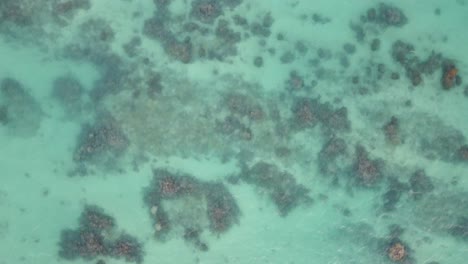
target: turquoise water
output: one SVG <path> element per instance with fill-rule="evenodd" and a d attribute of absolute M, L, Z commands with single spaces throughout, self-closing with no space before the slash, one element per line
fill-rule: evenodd
<path fill-rule="evenodd" d="M 468 106 L 466 27 L 468 1 L 376 1 L 184 0 L 42 0 L 1 0 L 0 5 L 0 163 L 0 264 L 29 263 L 295 263 L 377 263 L 462 264 L 468 257 Z"/>

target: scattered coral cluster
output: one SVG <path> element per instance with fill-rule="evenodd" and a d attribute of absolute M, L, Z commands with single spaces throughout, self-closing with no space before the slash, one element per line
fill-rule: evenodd
<path fill-rule="evenodd" d="M 208 250 L 208 245 L 202 241 L 201 235 L 204 230 L 208 229 L 215 234 L 221 234 L 226 232 L 235 225 L 239 223 L 240 214 L 240 210 L 235 199 L 225 185 L 220 182 L 212 182 L 202 181 L 188 175 L 173 173 L 164 169 L 156 169 L 153 173 L 153 181 L 145 190 L 144 200 L 148 207 L 153 221 L 155 237 L 161 240 L 166 240 L 173 236 L 181 236 L 187 241 L 191 243 L 198 249 L 204 251 Z"/>

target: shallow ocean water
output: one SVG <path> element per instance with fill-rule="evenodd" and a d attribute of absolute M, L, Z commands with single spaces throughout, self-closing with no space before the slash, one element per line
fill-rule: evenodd
<path fill-rule="evenodd" d="M 267 263 L 381 263 L 460 264 L 468 257 L 468 107 L 466 14 L 468 9 L 467 1 L 377 1 L 183 0 L 99 0 L 4 0 L 0 2 L 0 233 L 0 264 L 27 263 Z"/>

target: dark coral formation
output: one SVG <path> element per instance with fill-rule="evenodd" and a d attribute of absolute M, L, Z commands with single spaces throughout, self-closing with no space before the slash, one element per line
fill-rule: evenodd
<path fill-rule="evenodd" d="M 224 120 L 217 120 L 216 125 L 217 130 L 226 135 L 234 135 L 238 138 L 243 139 L 250 139 L 251 137 L 251 132 L 249 128 L 243 123 L 242 123 L 240 119 L 234 116 L 230 115 L 224 118 Z"/>
<path fill-rule="evenodd" d="M 277 166 L 264 162 L 258 162 L 250 168 L 245 168 L 241 175 L 241 179 L 246 182 L 262 189 L 268 193 L 269 197 L 276 206 L 280 215 L 282 216 L 286 216 L 299 205 L 312 203 L 312 199 L 309 195 L 309 189 L 297 183 L 293 175 L 285 171 L 281 171 Z"/>
<path fill-rule="evenodd" d="M 99 66 L 100 74 L 100 78 L 96 80 L 90 93 L 90 96 L 93 101 L 97 103 L 107 96 L 117 94 L 125 89 L 132 82 L 131 78 L 131 74 L 130 70 L 125 67 L 123 62 L 121 58 L 113 54 L 102 56 L 89 58 L 92 60 L 96 60 L 97 66 Z"/>
<path fill-rule="evenodd" d="M 1 105 L 0 108 L 0 124 L 4 125 L 8 123 L 9 118 L 8 117 L 8 109 L 5 105 Z"/>
<path fill-rule="evenodd" d="M 146 202 L 152 202 L 152 204 L 156 204 L 162 199 L 174 199 L 179 198 L 184 196 L 200 194 L 201 190 L 200 183 L 194 178 L 187 175 L 180 175 L 174 174 L 166 170 L 161 169 L 157 169 L 153 171 L 154 176 L 153 181 L 151 184 L 151 190 L 148 194 L 147 198 L 151 199 Z"/>
<path fill-rule="evenodd" d="M 392 47 L 392 55 L 393 59 L 402 65 L 405 69 L 407 75 L 411 81 L 414 86 L 419 85 L 421 81 L 421 76 L 420 72 L 415 69 L 415 63 L 416 59 L 413 52 L 415 48 L 411 44 L 400 41 L 396 41 Z"/>
<path fill-rule="evenodd" d="M 388 260 L 392 262 L 396 263 L 411 264 L 416 262 L 413 256 L 413 251 L 410 247 L 408 243 L 402 239 L 403 234 L 405 230 L 399 225 L 393 224 L 389 226 L 389 231 L 388 235 L 383 238 L 379 239 L 378 244 L 383 256 Z"/>
<path fill-rule="evenodd" d="M 111 217 L 105 213 L 103 209 L 94 205 L 86 205 L 80 217 L 80 226 L 88 230 L 96 231 L 109 230 L 115 227 L 115 220 Z"/>
<path fill-rule="evenodd" d="M 319 168 L 322 173 L 326 175 L 332 175 L 337 174 L 340 170 L 340 164 L 336 162 L 339 157 L 345 155 L 347 150 L 347 146 L 346 141 L 342 139 L 337 137 L 333 137 L 327 141 L 323 146 L 318 155 L 318 162 Z"/>
<path fill-rule="evenodd" d="M 78 79 L 70 75 L 60 76 L 54 80 L 53 85 L 52 95 L 68 112 L 75 113 L 80 111 L 82 107 L 82 102 L 84 93 L 84 89 L 82 85 Z"/>
<path fill-rule="evenodd" d="M 452 88 L 461 84 L 461 79 L 459 75 L 458 74 L 458 70 L 454 63 L 450 61 L 445 61 L 442 66 L 442 71 L 441 86 L 442 84 L 443 89 L 448 90 Z"/>
<path fill-rule="evenodd" d="M 353 167 L 353 174 L 358 183 L 364 186 L 372 186 L 376 184 L 383 176 L 383 161 L 378 159 L 371 159 L 366 149 L 361 145 L 357 145 L 355 151 L 355 159 Z"/>
<path fill-rule="evenodd" d="M 403 243 L 398 241 L 393 241 L 389 246 L 387 250 L 387 255 L 389 259 L 395 262 L 400 262 L 404 260 L 407 256 L 407 252 L 406 247 Z"/>
<path fill-rule="evenodd" d="M 143 263 L 143 255 L 141 243 L 137 239 L 130 235 L 123 233 L 117 238 L 112 242 L 109 248 L 109 255 L 115 258 L 122 258 L 128 262 Z"/>
<path fill-rule="evenodd" d="M 295 100 L 292 108 L 293 118 L 292 122 L 294 127 L 302 129 L 307 128 L 314 127 L 316 124 L 321 123 L 324 130 L 333 132 L 340 131 L 348 131 L 351 127 L 350 121 L 349 121 L 346 107 L 341 107 L 336 109 L 329 103 L 321 103 L 318 99 L 302 97 L 300 97 Z"/>
<path fill-rule="evenodd" d="M 60 34 L 59 30 L 65 25 L 68 25 L 79 11 L 85 11 L 90 9 L 91 5 L 89 0 L 50 0 L 45 3 L 31 0 L 4 0 L 0 2 L 0 32 L 6 36 L 12 37 L 17 41 L 26 41 L 29 43 L 40 43 L 43 41 L 47 41 L 50 36 L 49 32 L 54 32 L 54 34 Z"/>
<path fill-rule="evenodd" d="M 204 23 L 208 23 L 210 24 L 214 22 L 214 20 L 223 14 L 223 10 L 222 1 L 208 0 L 193 0 L 192 3 L 191 15 L 198 20 Z"/>
<path fill-rule="evenodd" d="M 207 213 L 210 224 L 210 230 L 216 233 L 222 233 L 228 231 L 232 225 L 239 223 L 240 210 L 234 198 L 225 186 L 221 183 L 210 183 L 205 185 L 205 190 L 207 202 L 208 211 Z"/>
<path fill-rule="evenodd" d="M 57 17 L 64 17 L 68 19 L 73 17 L 75 14 L 81 10 L 88 10 L 92 7 L 91 6 L 90 0 L 53 0 L 51 4 L 52 14 Z"/>
<path fill-rule="evenodd" d="M 7 124 L 13 134 L 21 136 L 31 136 L 35 134 L 39 128 L 44 114 L 42 108 L 36 100 L 22 84 L 18 80 L 11 78 L 4 78 L 0 84 L 0 103 L 2 103 L 2 111 L 3 119 L 2 123 Z"/>
<path fill-rule="evenodd" d="M 468 145 L 463 145 L 457 150 L 456 157 L 461 161 L 463 161 L 468 162 Z"/>
<path fill-rule="evenodd" d="M 193 57 L 193 45 L 190 37 L 181 38 L 170 31 L 166 28 L 165 21 L 156 14 L 154 16 L 146 20 L 144 24 L 143 33 L 148 37 L 160 41 L 164 49 L 169 56 L 183 63 L 188 63 L 192 61 Z"/>
<path fill-rule="evenodd" d="M 109 44 L 114 40 L 115 33 L 113 29 L 108 22 L 102 19 L 98 18 L 99 19 L 90 19 L 86 21 L 80 25 L 80 33 L 81 41 L 87 46 L 91 48 L 103 51 L 107 50 L 109 48 Z"/>
<path fill-rule="evenodd" d="M 395 178 L 390 178 L 389 180 L 388 187 L 387 191 L 382 195 L 383 207 L 384 211 L 390 211 L 395 210 L 397 205 L 400 200 L 401 196 L 409 190 L 407 189 L 409 189 L 407 185 L 399 181 Z"/>
<path fill-rule="evenodd" d="M 419 199 L 427 193 L 433 191 L 435 187 L 430 177 L 426 175 L 425 171 L 423 170 L 417 170 L 411 177 L 409 183 L 410 183 L 411 191 L 412 196 L 416 199 Z"/>
<path fill-rule="evenodd" d="M 198 229 L 192 228 L 186 228 L 184 231 L 184 237 L 183 235 L 184 240 L 188 242 L 193 244 L 198 250 L 203 251 L 208 251 L 208 245 L 201 240 L 200 236 L 202 231 Z"/>
<path fill-rule="evenodd" d="M 78 229 L 64 229 L 61 234 L 59 256 L 67 260 L 75 260 L 79 258 L 90 260 L 104 256 L 109 256 L 115 258 L 123 258 L 128 262 L 142 263 L 143 259 L 143 253 L 141 244 L 134 237 L 127 234 L 122 234 L 113 239 L 111 234 L 115 232 L 115 220 L 110 216 L 106 214 L 102 208 L 92 205 L 87 205 L 80 217 L 80 225 Z"/>
<path fill-rule="evenodd" d="M 22 27 L 31 25 L 34 21 L 33 16 L 35 12 L 31 8 L 25 1 L 15 0 L 5 0 L 0 2 L 0 22 L 4 23 L 9 22 Z"/>
<path fill-rule="evenodd" d="M 212 59 L 216 59 L 220 61 L 224 61 L 224 57 L 233 56 L 237 54 L 236 44 L 240 42 L 242 38 L 240 32 L 237 32 L 232 29 L 228 21 L 224 19 L 220 19 L 215 30 L 215 35 L 219 42 L 218 49 L 209 51 L 208 58 Z"/>
<path fill-rule="evenodd" d="M 142 42 L 140 37 L 135 36 L 128 42 L 124 44 L 123 43 L 123 48 L 127 56 L 128 56 L 131 58 L 136 57 L 138 54 L 139 47 L 140 47 Z"/>
<path fill-rule="evenodd" d="M 401 27 L 407 24 L 408 20 L 406 16 L 401 9 L 392 5 L 386 4 L 381 2 L 377 8 L 370 8 L 367 12 L 367 22 L 377 23 L 383 27 L 388 27 L 392 26 L 397 27 Z"/>
<path fill-rule="evenodd" d="M 270 13 L 268 13 L 263 16 L 261 20 L 253 22 L 250 26 L 250 30 L 252 34 L 261 37 L 269 37 L 271 33 L 271 29 L 270 29 L 274 22 L 274 20 Z"/>
<path fill-rule="evenodd" d="M 383 127 L 384 134 L 385 134 L 386 141 L 393 145 L 397 145 L 401 143 L 402 143 L 402 141 L 400 133 L 400 126 L 399 121 L 396 117 L 392 116 L 389 122 L 386 123 Z"/>
<path fill-rule="evenodd" d="M 297 71 L 291 71 L 289 75 L 289 77 L 286 83 L 287 87 L 286 89 L 291 92 L 296 92 L 302 90 L 307 87 L 306 86 L 304 81 L 304 77 L 300 75 Z"/>
<path fill-rule="evenodd" d="M 233 136 L 234 138 L 248 141 L 252 139 L 254 135 L 251 129 L 251 124 L 265 120 L 266 114 L 261 106 L 256 99 L 254 99 L 250 96 L 243 94 L 233 92 L 235 93 L 229 93 L 222 98 L 222 107 L 227 109 L 230 113 L 221 120 L 216 120 L 216 129 L 223 134 Z"/>
<path fill-rule="evenodd" d="M 265 114 L 262 108 L 258 102 L 253 98 L 243 94 L 237 93 L 229 93 L 224 97 L 223 103 L 228 109 L 231 113 L 242 118 L 245 117 L 253 121 L 258 121 L 264 118 Z"/>
<path fill-rule="evenodd" d="M 190 36 L 180 40 L 178 38 L 174 37 L 168 37 L 163 43 L 167 54 L 171 57 L 183 63 L 188 63 L 192 61 L 193 53 L 193 45 Z"/>
<path fill-rule="evenodd" d="M 119 56 L 112 53 L 111 49 L 111 45 L 114 40 L 115 33 L 109 22 L 101 18 L 91 18 L 80 24 L 77 30 L 76 38 L 64 47 L 63 54 L 65 57 L 79 61 L 85 60 L 91 62 L 97 66 L 99 70 L 103 70 L 103 66 L 111 66 L 115 67 L 117 64 L 115 60 L 111 61 L 109 60 Z"/>
<path fill-rule="evenodd" d="M 313 127 L 317 124 L 318 120 L 317 114 L 315 110 L 318 103 L 317 99 L 302 98 L 298 98 L 295 102 L 293 106 L 292 111 L 294 116 L 293 119 L 293 123 L 296 127 L 303 128 Z"/>
<path fill-rule="evenodd" d="M 71 230 L 67 229 L 62 231 L 61 235 L 59 256 L 65 259 L 69 260 L 73 260 L 79 258 L 83 258 L 88 260 L 93 259 L 99 256 L 106 255 L 108 254 L 108 250 L 104 241 L 103 235 L 97 232 L 86 230 Z"/>
<path fill-rule="evenodd" d="M 465 145 L 466 139 L 462 132 L 452 127 L 445 124 L 440 120 L 432 121 L 428 119 L 427 124 L 424 124 L 426 128 L 424 131 L 419 133 L 419 147 L 422 152 L 422 155 L 431 160 L 438 159 L 449 162 L 456 162 L 460 161 L 460 150 L 464 149 L 459 147 Z M 434 130 L 428 130 L 436 127 L 438 128 Z"/>
<path fill-rule="evenodd" d="M 95 123 L 91 125 L 87 124 L 83 126 L 82 130 L 78 138 L 78 142 L 75 150 L 73 159 L 78 162 L 94 160 L 94 159 L 102 157 L 104 155 L 110 154 L 113 156 L 118 156 L 124 153 L 129 144 L 128 140 L 117 121 L 108 114 L 104 114 L 99 117 Z"/>
<path fill-rule="evenodd" d="M 453 236 L 464 240 L 468 242 L 468 217 L 460 216 L 457 220 L 455 224 L 449 228 L 449 233 Z"/>

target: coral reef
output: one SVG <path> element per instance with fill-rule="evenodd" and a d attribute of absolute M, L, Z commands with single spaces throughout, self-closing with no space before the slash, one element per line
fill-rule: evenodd
<path fill-rule="evenodd" d="M 100 78 L 96 80 L 90 93 L 90 96 L 93 101 L 97 103 L 107 96 L 117 94 L 127 88 L 130 83 L 132 82 L 131 77 L 131 71 L 125 67 L 123 61 L 116 55 L 112 54 L 107 56 L 99 57 L 101 56 L 89 58 L 93 61 L 99 66 L 101 74 Z"/>
<path fill-rule="evenodd" d="M 318 163 L 320 172 L 326 175 L 334 175 L 340 171 L 340 164 L 337 163 L 337 158 L 346 154 L 347 148 L 346 141 L 338 137 L 333 137 L 327 141 L 322 147 L 322 148 L 318 154 Z"/>
<path fill-rule="evenodd" d="M 397 27 L 401 27 L 407 24 L 408 20 L 402 10 L 392 5 L 386 4 L 381 2 L 377 8 L 370 8 L 367 12 L 367 22 L 377 23 L 383 27 L 388 27 L 392 26 Z"/>
<path fill-rule="evenodd" d="M 80 25 L 80 40 L 81 44 L 93 49 L 97 51 L 108 51 L 110 47 L 109 46 L 115 38 L 115 33 L 109 23 L 103 19 L 98 18 L 96 19 L 90 19 L 86 21 Z"/>
<path fill-rule="evenodd" d="M 271 26 L 273 25 L 274 21 L 273 17 L 272 17 L 271 13 L 266 13 L 262 18 L 261 20 L 252 22 L 250 25 L 250 31 L 253 35 L 266 38 L 270 36 L 271 34 Z"/>
<path fill-rule="evenodd" d="M 458 70 L 455 65 L 451 61 L 447 61 L 443 63 L 442 69 L 442 73 L 441 84 L 443 88 L 443 89 L 448 90 L 452 88 L 456 85 L 460 85 L 461 84 L 461 80 L 459 75 L 458 74 Z"/>
<path fill-rule="evenodd" d="M 412 195 L 415 199 L 419 199 L 424 195 L 434 190 L 435 187 L 430 177 L 426 175 L 425 171 L 423 170 L 417 170 L 411 177 L 409 181 L 411 189 L 411 193 Z"/>
<path fill-rule="evenodd" d="M 7 106 L 3 105 L 0 105 L 0 124 L 4 125 L 8 123 L 8 110 Z"/>
<path fill-rule="evenodd" d="M 439 53 L 432 51 L 426 59 L 422 60 L 415 54 L 415 50 L 412 44 L 398 40 L 392 44 L 392 56 L 394 60 L 404 67 L 407 76 L 415 87 L 423 81 L 422 74 L 431 75 L 440 69 L 442 69 L 441 85 L 446 91 L 457 85 L 461 85 L 461 78 L 453 61 L 445 58 Z"/>
<path fill-rule="evenodd" d="M 224 98 L 222 102 L 227 108 L 230 112 L 232 114 L 242 118 L 245 117 L 252 121 L 257 121 L 261 120 L 266 116 L 260 104 L 256 100 L 249 96 L 243 94 L 237 93 L 228 93 Z"/>
<path fill-rule="evenodd" d="M 294 116 L 293 123 L 295 127 L 304 128 L 313 127 L 317 124 L 318 120 L 317 114 L 315 110 L 315 105 L 317 105 L 318 101 L 314 99 L 304 98 L 298 98 L 294 103 L 292 110 Z"/>
<path fill-rule="evenodd" d="M 304 78 L 295 71 L 291 71 L 289 75 L 289 79 L 287 81 L 287 90 L 291 91 L 292 92 L 299 91 L 305 88 Z"/>
<path fill-rule="evenodd" d="M 389 231 L 388 235 L 383 238 L 379 239 L 379 248 L 381 248 L 383 254 L 388 260 L 396 263 L 411 264 L 415 263 L 415 259 L 413 257 L 413 252 L 408 243 L 402 240 L 401 236 L 402 237 L 405 230 L 401 226 L 394 224 L 392 224 L 387 227 L 389 227 Z"/>
<path fill-rule="evenodd" d="M 389 259 L 393 260 L 391 261 L 399 262 L 405 259 L 407 255 L 406 248 L 401 242 L 393 242 L 389 247 L 387 252 L 388 254 Z"/>
<path fill-rule="evenodd" d="M 250 128 L 246 125 L 245 125 L 237 118 L 233 116 L 226 116 L 224 120 L 221 121 L 219 120 L 216 121 L 216 126 L 217 130 L 226 135 L 233 135 L 236 139 L 247 140 L 247 141 L 252 139 L 253 137 L 253 133 Z"/>
<path fill-rule="evenodd" d="M 468 217 L 459 216 L 455 224 L 449 228 L 449 233 L 455 237 L 457 237 L 461 239 L 463 239 L 468 242 Z"/>
<path fill-rule="evenodd" d="M 44 115 L 42 108 L 36 100 L 20 82 L 12 78 L 4 78 L 0 84 L 0 104 L 3 100 L 3 110 L 4 125 L 5 123 L 14 135 L 26 137 L 32 136 L 39 130 L 42 119 Z"/>
<path fill-rule="evenodd" d="M 221 233 L 225 232 L 231 228 L 235 224 L 239 224 L 240 210 L 234 198 L 223 183 L 209 183 L 204 186 L 205 191 L 206 195 L 207 205 L 207 213 L 210 224 L 210 230 L 215 233 Z"/>
<path fill-rule="evenodd" d="M 123 48 L 126 54 L 131 58 L 136 57 L 138 53 L 138 50 L 141 45 L 142 42 L 140 37 L 134 36 L 136 37 L 131 38 L 129 42 L 125 43 L 123 46 Z"/>
<path fill-rule="evenodd" d="M 180 40 L 173 36 L 169 37 L 167 37 L 166 41 L 163 42 L 163 46 L 165 49 L 167 54 L 171 57 L 183 63 L 189 63 L 192 61 L 193 57 L 193 45 L 191 40 L 190 37 L 187 37 L 182 40 Z"/>
<path fill-rule="evenodd" d="M 213 182 L 201 181 L 189 175 L 173 173 L 165 169 L 155 169 L 153 172 L 153 179 L 150 185 L 144 191 L 144 198 L 145 202 L 150 209 L 151 216 L 153 220 L 156 238 L 160 240 L 165 240 L 171 235 L 177 235 L 178 230 L 183 229 L 182 237 L 193 245 L 199 250 L 204 251 L 208 250 L 208 245 L 202 241 L 200 236 L 203 231 L 203 227 L 207 227 L 214 233 L 219 234 L 227 232 L 233 225 L 239 223 L 240 211 L 235 199 L 224 184 L 219 182 Z"/>
<path fill-rule="evenodd" d="M 111 217 L 109 215 L 105 214 L 103 209 L 94 205 L 86 205 L 80 217 L 80 226 L 85 229 L 88 230 L 96 231 L 109 230 L 115 227 L 115 220 Z"/>
<path fill-rule="evenodd" d="M 322 103 L 317 99 L 302 97 L 297 97 L 294 102 L 292 108 L 293 118 L 292 123 L 293 127 L 299 128 L 301 129 L 314 127 L 316 124 L 321 123 L 323 128 L 326 132 L 347 131 L 350 129 L 351 125 L 347 117 L 347 111 L 346 107 L 342 107 L 334 109 L 330 103 Z"/>
<path fill-rule="evenodd" d="M 79 10 L 88 10 L 92 7 L 91 6 L 90 0 L 52 0 L 51 3 L 52 15 L 56 16 L 57 17 L 64 17 L 68 19 L 72 18 Z"/>
<path fill-rule="evenodd" d="M 386 141 L 393 145 L 397 145 L 402 143 L 401 137 L 400 134 L 400 126 L 399 121 L 396 117 L 392 116 L 389 122 L 386 123 L 383 127 L 384 134 L 385 134 Z"/>
<path fill-rule="evenodd" d="M 196 0 L 192 1 L 191 15 L 198 20 L 204 23 L 208 23 L 209 24 L 213 23 L 216 19 L 217 18 L 223 14 L 222 3 L 222 1 L 208 0 Z"/>
<path fill-rule="evenodd" d="M 84 230 L 71 230 L 67 229 L 62 231 L 61 235 L 59 257 L 69 260 L 73 260 L 78 258 L 91 259 L 95 258 L 99 256 L 106 255 L 108 250 L 104 241 L 103 235 L 99 233 L 94 231 Z"/>
<path fill-rule="evenodd" d="M 143 259 L 143 253 L 141 244 L 133 237 L 124 233 L 113 239 L 116 229 L 115 220 L 105 213 L 103 209 L 94 205 L 86 205 L 80 217 L 80 225 L 78 229 L 64 229 L 61 234 L 59 254 L 60 257 L 69 260 L 74 260 L 80 258 L 91 260 L 98 257 L 107 256 L 118 258 L 123 258 L 128 262 L 142 263 Z"/>
<path fill-rule="evenodd" d="M 382 195 L 383 205 L 383 210 L 388 211 L 392 211 L 396 209 L 397 204 L 400 200 L 401 196 L 408 191 L 409 187 L 405 184 L 401 182 L 396 178 L 389 178 L 388 181 L 388 188 L 386 192 Z"/>
<path fill-rule="evenodd" d="M 198 59 L 206 58 L 206 59 L 223 61 L 226 57 L 236 55 L 237 53 L 236 45 L 241 39 L 241 34 L 235 31 L 231 28 L 227 19 L 222 18 L 225 12 L 236 7 L 242 2 L 237 0 L 230 1 L 228 0 L 217 1 L 211 0 L 195 0 L 190 2 L 191 6 L 189 17 L 181 20 L 179 17 L 172 17 L 166 1 L 155 1 L 157 9 L 153 16 L 145 21 L 143 27 L 143 34 L 151 39 L 159 41 L 166 53 L 170 57 L 175 60 L 186 64 Z"/>
<path fill-rule="evenodd" d="M 456 155 L 459 160 L 462 161 L 466 161 L 464 162 L 468 161 L 468 145 L 465 145 L 461 146 L 458 150 Z"/>
<path fill-rule="evenodd" d="M 77 113 L 81 111 L 82 105 L 82 101 L 84 93 L 84 89 L 82 85 L 78 79 L 70 75 L 63 75 L 55 79 L 53 83 L 52 95 L 62 106 L 67 112 L 73 113 Z"/>
<path fill-rule="evenodd" d="M 197 180 L 192 177 L 185 175 L 177 175 L 163 169 L 156 169 L 153 171 L 154 179 L 153 177 L 152 189 L 154 193 L 150 195 L 159 198 L 152 198 L 155 199 L 172 199 L 179 198 L 183 196 L 199 194 L 201 190 L 200 189 L 200 184 Z"/>
<path fill-rule="evenodd" d="M 441 120 L 436 119 L 434 120 L 425 118 L 418 121 L 413 124 L 419 127 L 415 127 L 415 132 L 414 136 L 417 143 L 417 148 L 422 152 L 421 154 L 427 158 L 432 160 L 437 159 L 453 162 L 454 161 L 459 161 L 459 155 L 457 158 L 457 151 L 466 143 L 466 139 L 462 132 L 452 127 L 447 125 Z M 428 127 L 424 132 L 419 132 L 421 126 L 422 127 Z M 438 127 L 434 130 L 429 128 L 434 128 L 434 127 Z"/>
<path fill-rule="evenodd" d="M 142 246 L 140 242 L 134 237 L 124 233 L 122 234 L 111 243 L 110 248 L 108 254 L 113 257 L 119 259 L 117 258 L 122 258 L 128 262 L 143 263 L 143 255 Z"/>
<path fill-rule="evenodd" d="M 282 216 L 286 216 L 299 205 L 308 204 L 312 203 L 312 199 L 309 195 L 309 189 L 297 183 L 293 175 L 280 170 L 275 165 L 264 162 L 258 162 L 250 168 L 245 168 L 241 174 L 241 179 L 247 183 L 251 184 L 260 188 L 266 192 L 271 200 L 276 206 L 280 215 Z"/>
<path fill-rule="evenodd" d="M 207 244 L 201 241 L 200 236 L 201 230 L 200 230 L 193 228 L 186 228 L 184 232 L 184 236 L 183 237 L 187 242 L 192 243 L 195 247 L 201 251 L 208 251 L 208 249 L 209 249 Z"/>
<path fill-rule="evenodd" d="M 5 0 L 0 2 L 0 21 L 4 23 L 5 22 L 10 22 L 18 26 L 24 27 L 25 26 L 30 26 L 34 21 L 33 16 L 34 18 L 34 10 L 28 5 L 27 1 L 21 0 Z"/>
<path fill-rule="evenodd" d="M 367 150 L 361 145 L 357 145 L 355 149 L 355 159 L 353 167 L 353 172 L 354 176 L 358 183 L 364 186 L 372 186 L 376 184 L 383 176 L 382 170 L 383 168 L 383 161 L 378 159 L 370 159 Z"/>
<path fill-rule="evenodd" d="M 220 107 L 225 108 L 229 111 L 223 119 L 217 119 L 215 122 L 215 126 L 216 130 L 225 135 L 238 139 L 248 141 L 252 140 L 254 136 L 253 132 L 251 128 L 254 123 L 263 122 L 266 118 L 266 114 L 263 109 L 263 107 L 259 104 L 257 99 L 253 99 L 253 97 L 242 93 L 230 92 L 223 96 Z"/>
<path fill-rule="evenodd" d="M 74 154 L 73 159 L 78 162 L 89 161 L 102 156 L 106 154 L 110 154 L 114 156 L 119 156 L 127 149 L 129 142 L 122 130 L 120 126 L 114 118 L 108 114 L 103 114 L 98 117 L 95 123 L 91 125 L 87 124 L 83 126 L 80 134 L 78 138 L 78 142 Z"/>

